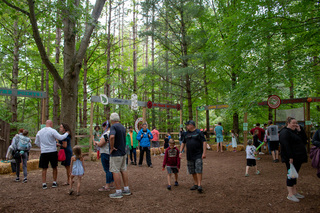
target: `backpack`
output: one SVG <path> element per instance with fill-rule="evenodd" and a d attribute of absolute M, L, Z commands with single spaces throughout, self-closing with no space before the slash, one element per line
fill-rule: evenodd
<path fill-rule="evenodd" d="M 29 138 L 22 135 L 20 135 L 19 134 L 18 139 L 17 149 L 21 151 L 27 151 L 29 147 L 29 143 L 30 139 Z"/>

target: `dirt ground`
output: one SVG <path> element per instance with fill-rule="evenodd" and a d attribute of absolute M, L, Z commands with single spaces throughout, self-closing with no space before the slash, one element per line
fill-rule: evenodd
<path fill-rule="evenodd" d="M 41 170 L 29 171 L 28 176 L 28 183 L 14 182 L 15 177 L 11 175 L 0 175 L 0 194 L 1 198 L 0 207 L 0 212 L 119 212 L 291 212 L 320 212 L 320 180 L 316 176 L 316 170 L 311 167 L 309 163 L 303 164 L 298 182 L 298 191 L 306 196 L 300 203 L 294 203 L 286 199 L 286 187 L 285 183 L 286 173 L 285 165 L 281 163 L 272 163 L 271 155 L 263 155 L 261 160 L 257 164 L 261 174 L 255 175 L 253 169 L 249 171 L 250 177 L 244 177 L 246 163 L 245 152 L 228 152 L 218 153 L 214 151 L 208 151 L 204 164 L 203 185 L 204 193 L 200 194 L 196 191 L 189 190 L 193 183 L 190 175 L 187 175 L 185 155 L 182 160 L 182 165 L 179 175 L 179 187 L 172 187 L 171 191 L 166 190 L 166 171 L 161 171 L 163 156 L 152 156 L 152 161 L 154 168 L 148 168 L 144 160 L 143 168 L 131 165 L 128 166 L 130 188 L 133 194 L 119 199 L 110 199 L 108 196 L 110 192 L 100 192 L 96 190 L 105 184 L 105 174 L 99 161 L 94 162 L 86 161 L 86 172 L 81 187 L 81 196 L 67 195 L 68 187 L 61 185 L 66 179 L 65 168 L 59 165 L 58 174 L 58 188 L 51 188 L 52 176 L 52 170 L 49 168 L 47 177 L 48 189 L 43 191 L 41 181 Z"/>

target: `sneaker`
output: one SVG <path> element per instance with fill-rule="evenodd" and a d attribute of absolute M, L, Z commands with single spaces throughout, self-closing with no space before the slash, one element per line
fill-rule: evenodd
<path fill-rule="evenodd" d="M 24 178 L 23 181 L 23 183 L 27 183 L 27 178 Z"/>
<path fill-rule="evenodd" d="M 266 153 L 260 152 L 259 153 L 260 155 L 264 155 Z"/>
<path fill-rule="evenodd" d="M 122 195 L 128 196 L 132 194 L 131 193 L 130 189 L 126 190 L 124 190 L 122 191 Z"/>
<path fill-rule="evenodd" d="M 197 190 L 198 189 L 198 185 L 195 185 L 191 187 L 190 190 Z"/>
<path fill-rule="evenodd" d="M 43 184 L 42 187 L 42 189 L 47 189 L 47 185 L 45 184 Z"/>
<path fill-rule="evenodd" d="M 171 185 L 168 185 L 167 188 L 169 190 L 171 190 Z"/>
<path fill-rule="evenodd" d="M 161 152 L 160 156 L 164 156 L 163 152 L 162 154 Z"/>
<path fill-rule="evenodd" d="M 257 159 L 256 157 L 256 160 L 260 160 L 262 159 L 258 157 Z"/>
<path fill-rule="evenodd" d="M 135 161 L 133 165 L 137 165 L 137 163 Z"/>
<path fill-rule="evenodd" d="M 21 181 L 20 180 L 18 176 L 15 180 L 17 182 Z"/>
<path fill-rule="evenodd" d="M 259 169 L 256 173 L 256 175 L 259 175 L 260 173 Z"/>
<path fill-rule="evenodd" d="M 153 165 L 148 166 L 151 168 L 153 168 Z"/>
<path fill-rule="evenodd" d="M 53 181 L 52 188 L 54 188 L 58 187 L 58 185 L 55 181 L 54 183 Z"/>
<path fill-rule="evenodd" d="M 278 163 L 280 161 L 277 159 L 276 158 L 275 163 Z"/>
<path fill-rule="evenodd" d="M 123 197 L 122 193 L 116 193 L 118 192 L 111 194 L 109 194 L 110 199 L 111 198 L 118 198 L 118 199 Z"/>
<path fill-rule="evenodd" d="M 74 191 L 71 189 L 70 188 L 68 194 L 71 195 L 72 195 Z"/>
<path fill-rule="evenodd" d="M 134 165 L 134 162 L 131 162 L 131 165 Z"/>
<path fill-rule="evenodd" d="M 305 198 L 305 196 L 298 193 L 297 192 L 294 196 L 299 199 L 301 199 Z"/>
<path fill-rule="evenodd" d="M 245 173 L 245 177 L 249 177 L 249 174 L 247 173 Z"/>
<path fill-rule="evenodd" d="M 198 189 L 197 189 L 200 194 L 201 192 L 202 194 L 203 190 L 201 186 L 198 186 Z"/>
<path fill-rule="evenodd" d="M 174 186 L 179 186 L 178 182 L 176 180 Z"/>
<path fill-rule="evenodd" d="M 295 202 L 299 202 L 300 200 L 299 199 L 295 197 L 295 195 L 291 196 L 287 196 L 287 199 L 292 201 Z"/>

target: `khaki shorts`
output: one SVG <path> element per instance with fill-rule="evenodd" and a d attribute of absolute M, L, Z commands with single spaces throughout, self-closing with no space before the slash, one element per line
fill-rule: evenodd
<path fill-rule="evenodd" d="M 116 156 L 112 157 L 111 155 L 110 160 L 110 166 L 109 168 L 110 172 L 118 173 L 122 171 L 126 171 L 127 170 L 126 161 L 126 155 L 122 156 Z"/>

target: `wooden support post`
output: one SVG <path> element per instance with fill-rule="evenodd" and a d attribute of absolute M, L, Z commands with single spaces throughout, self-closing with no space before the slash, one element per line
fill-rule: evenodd
<path fill-rule="evenodd" d="M 306 129 L 307 141 L 307 148 L 309 154 L 310 152 L 310 144 L 311 130 L 310 125 L 306 125 Z M 310 102 L 306 102 L 306 121 L 310 122 Z"/>
<path fill-rule="evenodd" d="M 45 98 L 43 99 L 42 100 L 42 119 L 41 124 L 45 124 L 45 108 L 46 98 Z"/>
<path fill-rule="evenodd" d="M 146 107 L 143 107 L 143 123 L 146 123 Z"/>
<path fill-rule="evenodd" d="M 198 110 L 196 110 L 196 128 L 199 128 L 198 123 Z"/>
<path fill-rule="evenodd" d="M 90 117 L 90 130 L 89 145 L 89 158 L 92 159 L 92 154 L 93 138 L 93 117 L 94 103 L 92 102 L 91 101 Z"/>
<path fill-rule="evenodd" d="M 248 131 L 244 131 L 243 133 L 244 137 L 243 139 L 244 147 L 248 146 L 247 145 L 247 135 Z M 249 113 L 245 112 L 244 117 L 244 123 L 247 123 L 247 114 Z M 248 126 L 247 128 L 249 128 Z"/>

